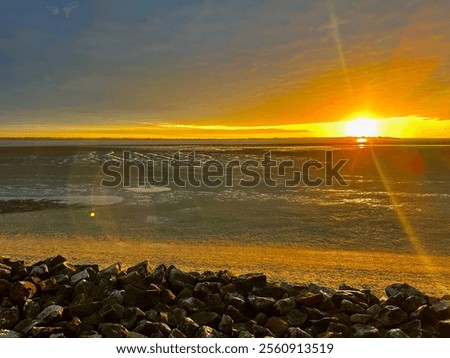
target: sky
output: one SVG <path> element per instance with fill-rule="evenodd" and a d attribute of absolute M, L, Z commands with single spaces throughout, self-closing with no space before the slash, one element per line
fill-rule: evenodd
<path fill-rule="evenodd" d="M 6 1 L 0 1 L 0 137 L 29 137 L 228 138 L 282 137 L 334 137 L 350 135 L 374 135 L 398 137 L 450 137 L 450 2 L 446 0 L 248 0 L 80 1 Z"/>

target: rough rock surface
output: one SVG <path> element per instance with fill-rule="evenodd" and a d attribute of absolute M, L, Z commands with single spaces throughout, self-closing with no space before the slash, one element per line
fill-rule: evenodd
<path fill-rule="evenodd" d="M 450 308 L 449 295 L 438 298 L 429 297 L 405 283 L 395 283 L 385 288 L 386 297 L 378 298 L 366 288 L 361 290 L 343 285 L 338 290 L 313 284 L 295 285 L 284 283 L 269 283 L 263 273 L 250 273 L 237 276 L 228 271 L 185 272 L 173 266 L 159 265 L 153 270 L 147 260 L 128 268 L 116 263 L 102 270 L 96 265 L 72 265 L 63 256 L 56 256 L 31 265 L 5 258 L 0 259 L 0 338 L 39 337 L 88 337 L 133 338 L 156 337 L 162 338 L 209 337 L 279 337 L 300 338 L 323 337 L 386 337 L 391 338 L 450 337 Z"/>

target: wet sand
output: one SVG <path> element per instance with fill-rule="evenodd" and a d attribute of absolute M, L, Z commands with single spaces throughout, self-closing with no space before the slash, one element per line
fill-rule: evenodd
<path fill-rule="evenodd" d="M 271 281 L 298 283 L 307 283 L 312 282 L 334 288 L 343 283 L 359 288 L 366 287 L 377 293 L 382 293 L 383 288 L 394 282 L 406 282 L 416 287 L 425 293 L 437 296 L 450 293 L 450 260 L 448 256 L 434 256 L 420 257 L 416 255 L 367 251 L 319 250 L 294 246 L 285 246 L 270 244 L 257 245 L 253 244 L 237 244 L 232 242 L 204 243 L 169 241 L 164 242 L 129 239 L 123 240 L 112 237 L 92 237 L 88 236 L 78 237 L 62 235 L 58 236 L 24 235 L 0 234 L 0 255 L 23 260 L 30 263 L 59 254 L 64 255 L 71 263 L 98 263 L 103 267 L 119 261 L 128 266 L 143 260 L 148 260 L 153 266 L 162 263 L 169 265 L 173 264 L 185 270 L 198 271 L 227 269 L 237 274 L 248 272 L 265 272 Z"/>

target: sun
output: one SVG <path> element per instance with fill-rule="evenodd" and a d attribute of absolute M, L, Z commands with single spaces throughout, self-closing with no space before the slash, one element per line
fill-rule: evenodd
<path fill-rule="evenodd" d="M 378 120 L 368 117 L 358 117 L 355 119 L 347 122 L 345 132 L 347 136 L 356 137 L 375 137 L 379 135 L 378 126 Z"/>

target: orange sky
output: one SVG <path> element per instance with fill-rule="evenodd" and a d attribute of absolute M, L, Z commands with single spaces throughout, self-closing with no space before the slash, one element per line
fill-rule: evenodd
<path fill-rule="evenodd" d="M 4 37 L 0 59 L 3 80 L 0 98 L 0 136 L 7 137 L 247 138 L 268 137 L 333 137 L 353 135 L 371 135 L 397 137 L 450 137 L 450 29 L 448 17 L 450 2 L 402 1 L 391 3 L 371 0 L 340 2 L 299 1 L 294 4 L 267 0 L 259 2 L 208 2 L 151 4 L 144 1 L 133 7 L 122 4 L 83 4 L 67 13 L 47 9 L 44 5 L 1 4 L 2 23 L 8 36 Z M 372 131 L 363 129 L 375 120 Z M 363 119 L 353 125 L 346 122 Z"/>

